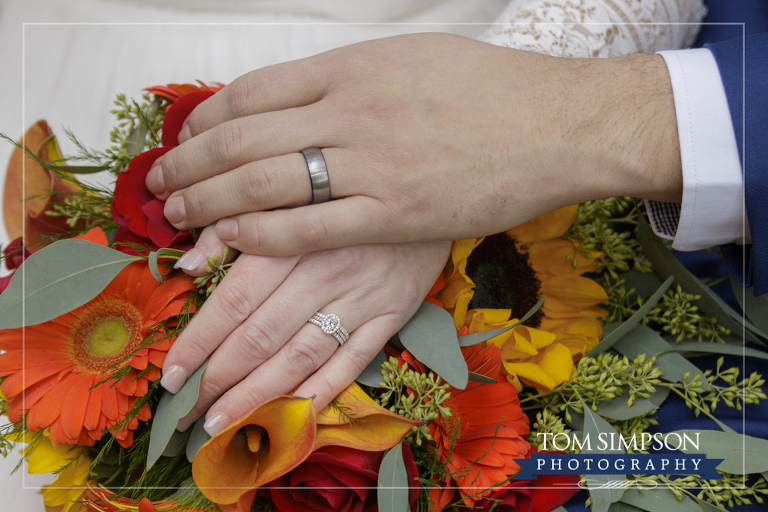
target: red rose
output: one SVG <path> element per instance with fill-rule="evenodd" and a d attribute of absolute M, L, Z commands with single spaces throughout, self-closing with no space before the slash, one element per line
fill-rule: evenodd
<path fill-rule="evenodd" d="M 327 446 L 313 453 L 299 466 L 289 473 L 270 482 L 269 493 L 277 511 L 282 512 L 313 512 L 317 511 L 340 512 L 374 512 L 378 510 L 376 489 L 378 481 L 378 470 L 383 456 L 383 452 L 366 452 L 339 446 Z M 415 503 L 418 497 L 418 482 L 414 481 L 418 474 L 410 448 L 403 444 L 403 455 L 407 470 L 409 481 L 414 483 L 414 487 L 409 492 L 409 500 L 412 510 L 416 510 Z"/>
<path fill-rule="evenodd" d="M 30 256 L 30 252 L 23 247 L 23 241 L 22 237 L 18 237 L 11 242 L 3 251 L 3 255 L 5 256 L 5 263 L 8 270 L 14 271 L 23 263 L 26 258 Z M 0 278 L 0 293 L 4 292 L 11 280 L 14 272 L 13 271 L 10 275 Z"/>
<path fill-rule="evenodd" d="M 172 226 L 165 217 L 163 212 L 165 202 L 158 199 L 146 189 L 145 179 L 154 162 L 178 144 L 177 137 L 183 123 L 186 118 L 196 106 L 215 93 L 206 91 L 199 91 L 182 96 L 168 108 L 163 123 L 163 131 L 162 135 L 163 147 L 151 149 L 134 157 L 126 170 L 119 174 L 116 181 L 114 197 L 111 208 L 112 217 L 119 225 L 114 242 L 129 242 L 145 246 L 152 250 L 162 247 L 171 247 L 186 250 L 194 243 L 189 231 L 181 231 Z M 117 245 L 124 252 L 134 252 L 131 247 Z"/>

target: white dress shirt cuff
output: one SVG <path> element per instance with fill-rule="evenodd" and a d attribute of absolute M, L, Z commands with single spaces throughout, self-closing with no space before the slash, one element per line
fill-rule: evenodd
<path fill-rule="evenodd" d="M 697 250 L 731 242 L 749 243 L 743 196 L 743 179 L 737 145 L 725 92 L 716 62 L 709 49 L 695 49 L 658 52 L 665 60 L 669 71 L 675 104 L 683 174 L 683 195 L 676 231 L 670 229 L 670 213 L 674 216 L 676 209 L 673 205 L 653 202 L 647 203 L 652 226 L 657 235 L 673 239 L 672 249 L 687 251 Z"/>

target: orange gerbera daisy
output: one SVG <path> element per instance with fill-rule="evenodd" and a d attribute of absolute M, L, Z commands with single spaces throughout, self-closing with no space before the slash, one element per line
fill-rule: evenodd
<path fill-rule="evenodd" d="M 595 271 L 600 253 L 594 252 L 591 259 L 580 256 L 576 268 L 567 256 L 575 251 L 572 242 L 562 237 L 572 224 L 577 210 L 577 205 L 547 213 L 509 231 L 484 238 L 456 241 L 445 274 L 445 287 L 435 295 L 453 316 L 458 331 L 481 332 L 508 326 L 527 313 L 542 295 L 546 297 L 543 307 L 523 325 L 491 340 L 501 349 L 502 367 L 509 381 L 520 391 L 524 382 L 542 391 L 552 389 L 570 378 L 574 369 L 573 362 L 597 344 L 602 335 L 602 326 L 599 319 L 607 313 L 598 305 L 609 299 L 601 285 L 581 274 Z"/>
<path fill-rule="evenodd" d="M 102 487 L 90 487 L 83 504 L 86 509 L 92 512 L 165 512 L 169 511 L 178 512 L 205 512 L 217 510 L 215 505 L 211 504 L 209 508 L 199 508 L 181 505 L 172 499 L 166 499 L 154 502 L 146 498 L 143 498 L 137 502 L 124 497 L 119 498 L 115 498 L 112 492 Z"/>
<path fill-rule="evenodd" d="M 161 85 L 150 87 L 145 89 L 147 92 L 165 100 L 169 103 L 175 102 L 179 97 L 190 93 L 203 91 L 208 92 L 217 92 L 226 86 L 216 81 L 210 86 L 199 80 L 196 80 L 199 85 L 189 84 L 177 84 L 173 83 L 162 86 Z"/>
<path fill-rule="evenodd" d="M 153 325 L 178 315 L 195 287 L 191 278 L 182 275 L 173 277 L 160 284 L 153 278 L 146 260 L 129 264 L 98 296 L 83 306 L 42 324 L 0 331 L 0 348 L 6 352 L 0 355 L 0 376 L 5 377 L 0 388 L 8 401 L 8 416 L 11 421 L 20 421 L 26 408 L 26 426 L 31 432 L 49 428 L 51 439 L 57 444 L 72 444 L 91 446 L 102 437 L 103 431 L 113 427 L 124 418 L 134 405 L 137 397 L 144 396 L 148 390 L 148 383 L 161 377 L 161 367 L 173 339 L 161 339 L 165 333 L 156 332 L 156 342 L 140 348 L 140 344 L 149 334 Z M 138 420 L 149 420 L 151 412 L 145 403 L 138 416 L 120 426 L 113 434 L 122 447 L 130 447 Z M 108 377 L 109 368 L 114 365 L 131 368 L 117 383 L 110 381 L 99 384 Z M 78 238 L 107 246 L 107 239 L 103 232 L 97 228 Z"/>
<path fill-rule="evenodd" d="M 437 511 L 455 501 L 457 490 L 465 505 L 469 506 L 493 492 L 492 487 L 505 481 L 521 469 L 514 460 L 525 458 L 531 448 L 525 437 L 529 432 L 529 420 L 521 408 L 516 390 L 512 385 L 504 381 L 501 372 L 501 359 L 499 349 L 493 345 L 485 347 L 477 346 L 461 348 L 470 371 L 496 379 L 501 381 L 493 384 L 470 382 L 465 390 L 450 388 L 451 397 L 443 405 L 449 408 L 452 414 L 449 418 L 440 417 L 429 423 L 429 431 L 434 440 L 439 460 L 447 463 L 446 471 L 448 476 L 430 490 L 430 498 Z M 424 372 L 424 366 L 407 352 L 403 352 L 402 358 L 417 371 Z"/>

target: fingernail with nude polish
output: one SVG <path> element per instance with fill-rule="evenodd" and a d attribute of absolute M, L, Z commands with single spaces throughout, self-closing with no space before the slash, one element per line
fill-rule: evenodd
<path fill-rule="evenodd" d="M 155 161 L 147 174 L 145 180 L 145 184 L 148 190 L 154 195 L 159 196 L 165 194 L 166 190 L 166 186 L 165 186 L 161 163 L 162 157 Z"/>
<path fill-rule="evenodd" d="M 176 428 L 179 432 L 185 432 L 197 419 L 198 415 L 197 408 L 193 407 L 189 413 L 183 418 L 178 421 Z"/>
<path fill-rule="evenodd" d="M 173 365 L 168 370 L 163 372 L 163 376 L 160 383 L 163 388 L 172 393 L 175 394 L 179 391 L 186 381 L 189 375 L 186 369 L 178 365 Z"/>
<path fill-rule="evenodd" d="M 177 195 L 171 197 L 165 202 L 164 213 L 169 222 L 173 224 L 178 224 L 185 220 L 186 214 L 184 200 L 181 195 Z"/>
<path fill-rule="evenodd" d="M 231 422 L 231 420 L 227 414 L 219 412 L 212 415 L 204 424 L 204 430 L 212 437 L 216 435 L 219 432 Z"/>
<path fill-rule="evenodd" d="M 235 240 L 238 235 L 238 223 L 233 219 L 221 219 L 216 225 L 215 229 L 216 233 L 222 240 L 227 241 Z"/>
<path fill-rule="evenodd" d="M 190 271 L 195 269 L 207 260 L 207 255 L 201 248 L 193 248 L 187 252 L 178 260 L 174 266 L 174 268 Z"/>
<path fill-rule="evenodd" d="M 192 138 L 191 131 L 191 130 L 187 124 L 185 123 L 182 128 L 177 137 L 177 140 L 179 144 L 181 144 L 188 140 Z"/>

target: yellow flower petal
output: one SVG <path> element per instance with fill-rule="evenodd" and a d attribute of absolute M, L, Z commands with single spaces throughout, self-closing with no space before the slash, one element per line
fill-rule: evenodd
<path fill-rule="evenodd" d="M 335 405 L 329 405 L 317 414 L 317 431 L 313 451 L 327 445 L 343 446 L 366 451 L 381 451 L 394 447 L 415 426 L 419 426 L 421 422 L 409 420 L 382 407 L 370 398 L 356 383 L 353 383 L 336 398 Z M 350 422 L 350 417 L 356 420 Z"/>
<path fill-rule="evenodd" d="M 517 241 L 521 245 L 526 245 L 538 241 L 561 237 L 569 228 L 574 221 L 578 207 L 578 205 L 573 205 L 548 212 L 533 219 L 506 232 Z"/>
<path fill-rule="evenodd" d="M 582 274 L 588 272 L 597 272 L 597 261 L 602 257 L 602 253 L 591 251 L 589 257 L 578 253 L 574 255 L 575 249 L 573 243 L 568 239 L 558 238 L 529 244 L 527 249 L 531 266 L 537 274 L 562 275 Z M 577 267 L 573 266 L 574 256 L 577 263 Z M 566 259 L 570 255 L 572 259 Z"/>

